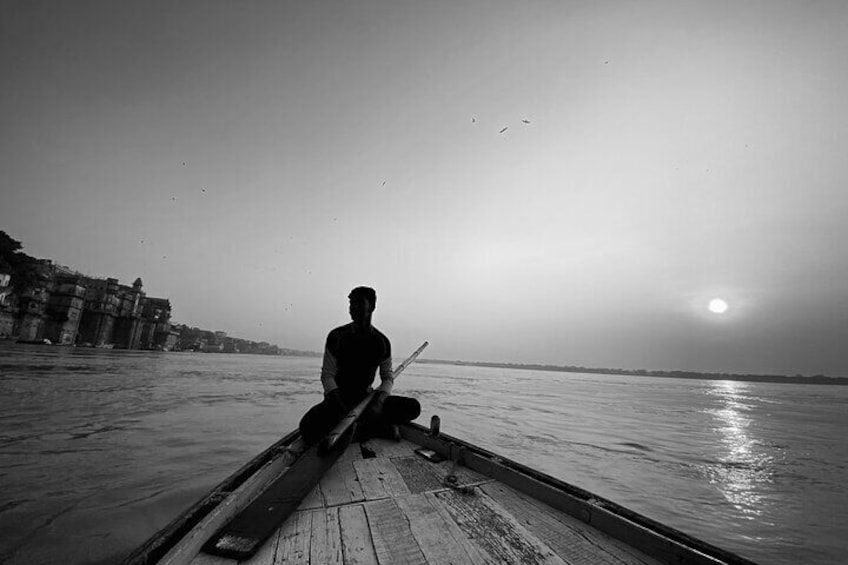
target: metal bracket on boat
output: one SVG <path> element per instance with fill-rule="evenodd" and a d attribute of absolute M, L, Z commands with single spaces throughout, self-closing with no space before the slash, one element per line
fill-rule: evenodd
<path fill-rule="evenodd" d="M 456 474 L 457 466 L 465 464 L 465 446 L 459 446 L 458 450 L 454 451 L 454 446 L 451 446 L 451 456 L 452 462 L 451 467 L 447 474 L 443 480 L 443 485 L 463 494 L 474 494 L 474 487 L 467 485 L 458 485 L 459 480 Z"/>

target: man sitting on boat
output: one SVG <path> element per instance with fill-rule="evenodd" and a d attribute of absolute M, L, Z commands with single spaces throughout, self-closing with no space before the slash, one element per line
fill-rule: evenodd
<path fill-rule="evenodd" d="M 332 329 L 327 337 L 321 373 L 321 380 L 324 391 L 324 400 L 309 410 L 300 421 L 300 432 L 307 443 L 315 443 L 332 430 L 344 416 L 371 392 L 376 372 L 379 367 L 381 383 L 369 407 L 360 419 L 359 430 L 362 435 L 399 438 L 397 424 L 409 422 L 420 415 L 420 404 L 416 399 L 391 395 L 393 383 L 390 340 L 370 323 L 376 304 L 376 292 L 370 287 L 356 287 L 349 294 L 349 311 L 352 323 Z"/>

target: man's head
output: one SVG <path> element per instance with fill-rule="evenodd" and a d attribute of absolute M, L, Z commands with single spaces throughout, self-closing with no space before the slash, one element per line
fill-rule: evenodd
<path fill-rule="evenodd" d="M 349 294 L 349 312 L 354 322 L 370 319 L 376 305 L 376 292 L 371 287 L 355 287 Z"/>

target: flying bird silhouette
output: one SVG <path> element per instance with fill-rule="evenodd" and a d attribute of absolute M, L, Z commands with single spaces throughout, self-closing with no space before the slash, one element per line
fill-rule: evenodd
<path fill-rule="evenodd" d="M 505 127 L 499 131 L 500 134 L 505 133 L 503 132 L 507 131 L 509 126 Z"/>
<path fill-rule="evenodd" d="M 477 121 L 475 117 L 472 117 L 471 121 L 472 123 L 476 123 L 476 121 Z"/>
<path fill-rule="evenodd" d="M 525 124 L 529 124 L 532 123 L 528 120 L 524 119 L 521 121 Z"/>

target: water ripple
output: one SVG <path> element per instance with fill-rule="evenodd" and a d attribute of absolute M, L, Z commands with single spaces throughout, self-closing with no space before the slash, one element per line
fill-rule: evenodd
<path fill-rule="evenodd" d="M 422 404 L 424 422 L 434 413 L 441 415 L 443 430 L 609 498 L 694 535 L 762 561 L 789 564 L 811 554 L 798 552 L 813 538 L 819 547 L 837 547 L 844 542 L 838 525 L 848 521 L 848 496 L 844 482 L 848 452 L 840 430 L 848 426 L 848 391 L 817 387 L 557 373 L 422 364 L 411 366 L 395 386 L 395 393 L 416 397 Z M 321 398 L 319 375 L 320 359 L 102 351 L 43 348 L 5 351 L 0 382 L 0 396 L 9 406 L 0 411 L 0 530 L 16 533 L 0 543 L 0 554 L 7 555 L 10 542 L 21 548 L 42 543 L 46 529 L 22 530 L 21 524 L 48 524 L 53 537 L 64 535 L 100 555 L 119 555 L 142 541 L 203 493 L 204 485 L 214 485 L 296 425 L 301 415 Z M 822 553 L 837 563 L 840 552 Z M 73 526 L 85 522 L 85 535 Z"/>

